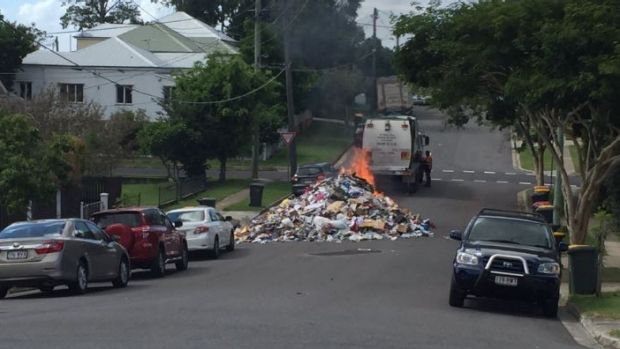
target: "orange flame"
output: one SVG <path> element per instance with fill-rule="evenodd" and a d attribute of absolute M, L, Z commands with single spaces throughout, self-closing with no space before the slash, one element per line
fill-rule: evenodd
<path fill-rule="evenodd" d="M 358 177 L 362 178 L 374 187 L 375 185 L 375 179 L 373 174 L 369 166 L 369 156 L 368 152 L 362 149 L 358 148 L 353 148 L 353 157 L 351 161 L 351 165 L 344 171 L 354 174 Z"/>

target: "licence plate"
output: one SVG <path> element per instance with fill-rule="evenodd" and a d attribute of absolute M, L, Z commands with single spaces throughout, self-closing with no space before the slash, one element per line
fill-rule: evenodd
<path fill-rule="evenodd" d="M 19 250 L 17 251 L 8 251 L 7 254 L 7 260 L 15 260 L 26 259 L 28 256 L 28 251 L 24 250 Z"/>
<path fill-rule="evenodd" d="M 518 279 L 514 277 L 502 276 L 495 276 L 495 284 L 499 285 L 508 286 L 517 286 L 518 282 Z"/>

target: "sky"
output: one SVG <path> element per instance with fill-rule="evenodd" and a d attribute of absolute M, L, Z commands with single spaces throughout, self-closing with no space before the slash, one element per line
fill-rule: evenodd
<path fill-rule="evenodd" d="M 40 29 L 50 33 L 64 32 L 76 29 L 70 27 L 66 29 L 61 29 L 60 18 L 64 13 L 64 9 L 61 5 L 63 0 L 0 0 L 0 11 L 7 20 L 29 25 L 33 23 Z M 382 41 L 384 46 L 393 47 L 396 42 L 391 32 L 390 25 L 390 14 L 398 15 L 403 13 L 407 13 L 412 9 L 411 0 L 365 0 L 358 12 L 358 22 L 362 23 L 367 36 L 372 35 L 372 13 L 374 8 L 379 9 L 379 18 L 377 22 L 377 35 Z M 173 12 L 173 9 L 164 7 L 160 4 L 155 4 L 148 0 L 136 0 L 142 9 L 142 18 L 147 21 L 153 21 L 153 17 L 160 18 Z M 59 38 L 60 51 L 66 51 L 75 50 L 75 43 L 70 37 L 76 33 L 66 33 L 64 34 L 56 34 Z M 54 39 L 50 37 L 46 44 L 51 46 Z M 424 5 L 427 1 L 417 1 Z"/>

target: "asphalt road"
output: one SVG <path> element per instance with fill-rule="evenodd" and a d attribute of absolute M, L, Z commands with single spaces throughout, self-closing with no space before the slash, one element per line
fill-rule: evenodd
<path fill-rule="evenodd" d="M 0 348 L 215 348 L 578 348 L 559 320 L 543 318 L 538 307 L 526 303 L 469 300 L 463 309 L 450 308 L 447 301 L 451 263 L 456 243 L 444 237 L 450 229 L 463 227 L 472 215 L 482 207 L 514 208 L 519 184 L 481 183 L 470 181 L 434 181 L 432 188 L 421 188 L 415 196 L 406 196 L 398 184 L 388 179 L 380 179 L 383 189 L 402 205 L 431 218 L 437 224 L 436 237 L 394 241 L 376 241 L 357 243 L 279 243 L 263 245 L 243 244 L 217 261 L 194 259 L 185 273 L 171 270 L 164 279 L 152 279 L 142 272 L 135 273 L 127 289 L 117 290 L 106 284 L 94 285 L 88 295 L 72 296 L 65 290 L 59 290 L 49 297 L 36 292 L 12 296 L 0 302 Z M 504 137 L 475 126 L 469 126 L 461 130 L 442 130 L 435 114 L 421 112 L 422 124 L 431 136 L 436 167 L 482 171 L 511 171 L 509 146 Z"/>

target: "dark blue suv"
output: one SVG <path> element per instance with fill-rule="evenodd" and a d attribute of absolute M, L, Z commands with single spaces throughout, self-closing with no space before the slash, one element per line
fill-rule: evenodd
<path fill-rule="evenodd" d="M 561 274 L 560 253 L 567 250 L 567 245 L 562 242 L 557 243 L 549 226 L 543 217 L 534 213 L 486 209 L 482 209 L 470 222 L 464 232 L 454 230 L 450 232 L 450 238 L 461 241 L 453 263 L 453 273 L 449 298 L 449 305 L 462 308 L 466 296 L 528 300 L 539 302 L 546 316 L 553 317 L 557 315 Z"/>

